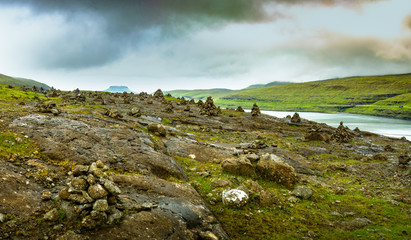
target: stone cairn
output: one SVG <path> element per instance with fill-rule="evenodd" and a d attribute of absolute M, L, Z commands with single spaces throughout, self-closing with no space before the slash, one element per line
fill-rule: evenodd
<path fill-rule="evenodd" d="M 251 115 L 254 117 L 262 115 L 261 114 L 260 110 L 256 103 L 254 103 L 251 111 Z"/>
<path fill-rule="evenodd" d="M 238 106 L 236 110 L 238 112 L 245 112 L 243 108 L 240 106 Z"/>
<path fill-rule="evenodd" d="M 37 111 L 41 113 L 51 113 L 56 116 L 60 114 L 61 112 L 59 108 L 58 110 L 56 103 L 55 103 L 51 101 L 48 101 L 44 102 L 40 102 L 35 106 Z"/>
<path fill-rule="evenodd" d="M 218 108 L 214 105 L 213 100 L 211 96 L 209 96 L 203 106 L 201 107 L 200 112 L 201 115 L 212 116 L 217 116 L 221 113 L 221 109 Z"/>
<path fill-rule="evenodd" d="M 301 119 L 298 113 L 294 113 L 294 114 L 291 119 L 291 123 L 301 123 Z"/>
<path fill-rule="evenodd" d="M 161 89 L 159 89 L 153 94 L 155 95 L 153 95 L 155 99 L 164 100 L 164 95 Z"/>
<path fill-rule="evenodd" d="M 331 140 L 334 140 L 341 143 L 348 143 L 353 137 L 352 133 L 350 133 L 349 128 L 344 126 L 343 123 L 343 121 L 341 121 L 339 127 L 337 128 L 335 133 L 331 136 Z"/>
<path fill-rule="evenodd" d="M 75 217 L 82 217 L 81 225 L 86 228 L 93 228 L 105 224 L 111 224 L 120 219 L 124 215 L 117 207 L 118 196 L 121 192 L 120 188 L 115 185 L 111 178 L 104 172 L 109 169 L 100 160 L 93 163 L 89 166 L 82 165 L 78 165 L 74 167 L 72 172 L 73 176 L 67 186 L 62 189 L 59 194 L 59 200 L 60 209 L 66 209 L 68 208 L 63 206 L 74 206 L 74 212 L 78 214 Z"/>

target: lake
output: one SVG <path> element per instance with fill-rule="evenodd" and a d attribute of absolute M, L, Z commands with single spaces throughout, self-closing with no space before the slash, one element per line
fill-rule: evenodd
<path fill-rule="evenodd" d="M 301 118 L 304 118 L 313 121 L 326 124 L 337 128 L 342 120 L 345 126 L 349 127 L 352 130 L 357 127 L 361 130 L 367 131 L 387 136 L 398 138 L 405 137 L 409 140 L 411 140 L 411 121 L 409 120 L 394 119 L 381 117 L 354 114 L 340 113 L 327 113 L 305 112 L 298 112 Z M 280 118 L 284 118 L 288 115 L 292 115 L 296 112 L 270 111 L 261 111 L 262 113 Z"/>

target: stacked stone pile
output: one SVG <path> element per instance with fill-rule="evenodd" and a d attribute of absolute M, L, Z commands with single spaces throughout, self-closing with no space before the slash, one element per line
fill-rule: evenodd
<path fill-rule="evenodd" d="M 76 216 L 69 216 L 75 218 L 81 218 L 82 227 L 91 228 L 104 224 L 112 224 L 116 219 L 120 219 L 124 214 L 117 208 L 118 195 L 121 194 L 121 190 L 116 186 L 112 180 L 105 172 L 109 169 L 100 160 L 88 166 L 82 165 L 75 166 L 73 170 L 73 176 L 67 187 L 64 187 L 59 194 L 59 208 L 67 211 L 66 215 L 73 214 Z"/>
<path fill-rule="evenodd" d="M 341 120 L 339 127 L 337 128 L 335 133 L 331 136 L 331 140 L 334 140 L 341 143 L 347 143 L 353 138 L 353 134 L 350 131 L 348 127 L 344 126 L 342 121 Z"/>
<path fill-rule="evenodd" d="M 216 116 L 220 114 L 221 114 L 221 109 L 217 108 L 214 104 L 212 97 L 208 97 L 205 103 L 201 107 L 200 113 L 201 115 L 212 116 Z"/>
<path fill-rule="evenodd" d="M 261 114 L 260 110 L 256 103 L 254 103 L 251 111 L 251 115 L 254 117 L 262 115 Z"/>

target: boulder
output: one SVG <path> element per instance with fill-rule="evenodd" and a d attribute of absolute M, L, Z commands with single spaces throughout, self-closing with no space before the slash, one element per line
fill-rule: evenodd
<path fill-rule="evenodd" d="M 244 191 L 236 189 L 230 189 L 232 190 L 224 191 L 222 194 L 222 200 L 224 205 L 228 206 L 237 207 L 241 207 L 245 205 L 248 201 L 249 197 L 248 196 Z"/>
<path fill-rule="evenodd" d="M 233 159 L 229 159 L 225 160 L 221 163 L 222 169 L 225 172 L 231 173 L 231 174 L 244 176 L 255 177 L 255 171 L 251 163 L 248 159 L 244 157 L 239 157 L 241 158 Z"/>
<path fill-rule="evenodd" d="M 280 198 L 273 192 L 269 191 L 262 190 L 264 191 L 261 191 L 259 197 L 260 205 L 268 207 L 272 206 L 272 205 L 281 203 L 281 202 Z"/>
<path fill-rule="evenodd" d="M 167 134 L 167 130 L 165 126 L 164 125 L 152 122 L 148 124 L 147 129 L 151 132 L 159 136 L 165 137 Z"/>
<path fill-rule="evenodd" d="M 130 116 L 136 117 L 140 117 L 142 114 L 140 109 L 136 108 L 132 108 L 127 114 Z"/>
<path fill-rule="evenodd" d="M 293 167 L 284 162 L 281 158 L 273 154 L 266 154 L 262 156 L 257 164 L 256 169 L 257 172 L 262 178 L 276 182 L 285 186 L 288 188 L 293 188 L 296 180 L 296 173 Z"/>
<path fill-rule="evenodd" d="M 310 141 L 317 141 L 328 142 L 330 140 L 327 134 L 326 133 L 316 132 L 311 132 L 309 133 L 305 136 L 305 140 Z"/>
<path fill-rule="evenodd" d="M 313 194 L 313 192 L 311 188 L 306 186 L 297 186 L 292 193 L 295 196 L 302 199 L 309 199 Z"/>

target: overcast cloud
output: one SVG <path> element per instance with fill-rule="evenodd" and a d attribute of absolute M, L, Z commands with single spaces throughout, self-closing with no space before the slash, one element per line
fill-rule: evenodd
<path fill-rule="evenodd" d="M 102 90 L 111 85 L 126 85 L 136 91 L 153 91 L 158 88 L 167 89 L 183 89 L 223 87 L 237 89 L 253 84 L 274 81 L 292 81 L 296 82 L 357 75 L 402 73 L 411 72 L 411 5 L 408 0 L 304 0 L 172 0 L 125 0 L 121 1 L 103 0 L 0 0 L 0 28 L 2 32 L 0 48 L 0 73 L 21 77 L 31 78 L 65 90 L 76 88 Z"/>

